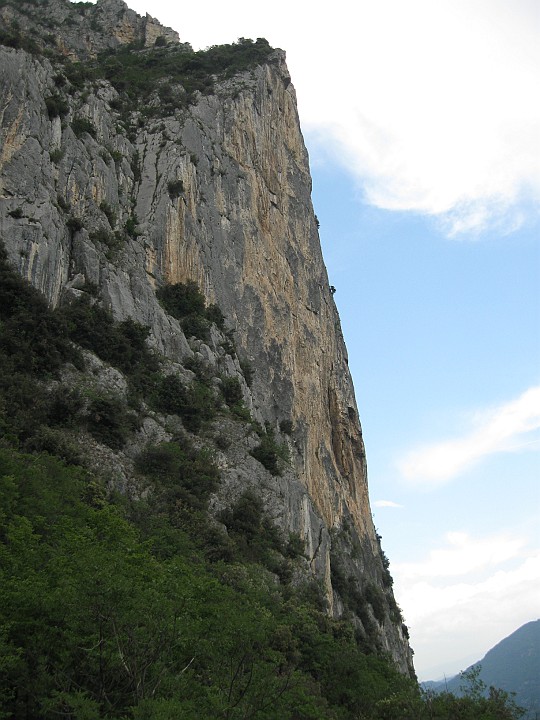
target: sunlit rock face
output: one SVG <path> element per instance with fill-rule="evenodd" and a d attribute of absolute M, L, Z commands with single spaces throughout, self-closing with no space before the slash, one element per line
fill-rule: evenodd
<path fill-rule="evenodd" d="M 309 166 L 298 118 L 295 94 L 282 51 L 274 51 L 265 63 L 216 83 L 211 94 L 196 96 L 195 103 L 160 116 L 158 97 L 150 114 L 137 107 L 121 108 L 118 93 L 106 79 L 95 80 L 78 89 L 62 79 L 61 67 L 53 60 L 15 48 L 0 48 L 0 231 L 13 265 L 56 306 L 93 286 L 117 319 L 131 318 L 150 327 L 152 345 L 179 365 L 194 352 L 241 381 L 246 403 L 257 420 L 268 425 L 290 447 L 290 465 L 280 477 L 272 476 L 249 455 L 249 442 L 240 434 L 221 461 L 223 485 L 213 504 L 218 510 L 226 497 L 250 486 L 257 486 L 274 521 L 305 539 L 309 567 L 325 588 L 331 611 L 338 616 L 343 610 L 342 600 L 332 589 L 332 566 L 354 582 L 360 593 L 370 585 L 378 588 L 389 609 L 384 621 L 377 620 L 367 605 L 379 648 L 392 656 L 404 673 L 412 668 L 411 655 L 395 604 L 370 512 L 364 447 L 344 342 L 323 259 L 312 204 Z M 2 8 L 3 19 L 43 34 L 48 23 L 57 28 L 54 50 L 74 58 L 92 57 L 102 50 L 138 40 L 140 47 L 178 43 L 178 35 L 150 18 L 140 18 L 119 0 L 99 0 L 96 6 L 82 11 L 65 0 L 49 0 L 48 4 L 22 15 L 15 4 Z M 218 303 L 234 336 L 238 357 L 228 355 L 217 335 L 205 346 L 186 340 L 177 322 L 165 314 L 155 296 L 156 286 L 194 279 L 210 303 Z M 253 382 L 247 387 L 238 358 L 252 366 Z M 65 103 L 51 110 L 51 97 Z"/>

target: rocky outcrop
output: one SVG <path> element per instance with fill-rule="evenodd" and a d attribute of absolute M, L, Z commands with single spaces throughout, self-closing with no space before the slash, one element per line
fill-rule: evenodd
<path fill-rule="evenodd" d="M 99 0 L 95 3 L 84 2 L 72 3 L 67 0 L 46 0 L 46 3 L 34 2 L 5 2 L 0 9 L 0 19 L 7 28 L 14 26 L 25 35 L 30 37 L 44 51 L 54 51 L 73 60 L 86 60 L 96 57 L 100 52 L 111 51 L 123 46 L 136 44 L 145 47 L 179 42 L 178 33 L 170 28 L 163 26 L 148 14 L 143 18 L 129 8 L 123 0 Z"/>
<path fill-rule="evenodd" d="M 369 507 L 365 453 L 345 347 L 322 256 L 310 195 L 311 185 L 308 160 L 299 125 L 295 96 L 282 51 L 275 51 L 266 62 L 214 81 L 212 93 L 196 95 L 196 102 L 160 115 L 158 94 L 146 108 L 126 108 L 114 87 L 104 77 L 76 87 L 54 57 L 11 47 L 0 47 L 0 231 L 13 265 L 55 305 L 90 287 L 99 289 L 104 303 L 118 319 L 131 318 L 151 328 L 150 343 L 177 365 L 195 355 L 241 381 L 245 401 L 255 418 L 273 430 L 290 448 L 291 464 L 281 477 L 269 474 L 249 453 L 255 442 L 229 423 L 221 429 L 229 437 L 229 450 L 221 452 L 222 488 L 213 501 L 215 510 L 244 488 L 257 486 L 274 521 L 304 538 L 310 567 L 324 585 L 333 613 L 343 612 L 343 599 L 331 585 L 338 569 L 360 594 L 374 585 L 392 610 L 384 621 L 370 615 L 379 647 L 392 656 L 404 673 L 412 669 L 411 655 L 391 589 Z M 177 35 L 150 18 L 138 18 L 121 0 L 98 0 L 96 7 L 49 0 L 36 13 L 29 4 L 3 6 L 2 16 L 34 30 L 51 24 L 63 28 L 55 47 L 65 56 L 89 59 L 100 51 L 136 41 L 145 46 L 177 42 Z M 207 344 L 184 337 L 178 322 L 166 315 L 154 294 L 159 285 L 195 280 L 209 301 L 219 305 L 235 338 L 237 357 L 228 351 L 223 336 L 215 333 Z M 241 368 L 249 363 L 254 373 L 250 388 Z"/>

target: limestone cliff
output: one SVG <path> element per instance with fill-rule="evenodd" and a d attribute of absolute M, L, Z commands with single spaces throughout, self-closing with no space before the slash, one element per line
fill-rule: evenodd
<path fill-rule="evenodd" d="M 379 649 L 392 656 L 404 673 L 412 670 L 411 655 L 370 511 L 364 446 L 345 347 L 320 248 L 317 226 L 310 198 L 311 184 L 307 153 L 301 135 L 294 92 L 282 52 L 276 49 L 251 66 L 207 73 L 204 87 L 191 91 L 177 79 L 164 77 L 142 92 L 136 103 L 129 82 L 123 86 L 113 65 L 98 54 L 135 43 L 131 52 L 146 60 L 154 53 L 163 63 L 193 53 L 175 34 L 148 16 L 141 19 L 120 0 L 99 0 L 95 6 L 63 0 L 46 0 L 39 3 L 3 2 L 0 12 L 5 29 L 0 54 L 0 232 L 12 264 L 56 305 L 97 286 L 105 306 L 119 319 L 131 318 L 151 328 L 151 343 L 181 371 L 185 360 L 195 355 L 241 382 L 244 399 L 252 414 L 289 445 L 291 463 L 281 476 L 272 476 L 248 452 L 254 441 L 230 425 L 231 447 L 220 452 L 222 485 L 212 504 L 217 510 L 245 486 L 257 486 L 274 521 L 305 539 L 310 570 L 323 581 L 333 614 L 343 614 L 343 580 L 371 598 L 370 610 Z M 219 332 L 206 343 L 185 337 L 177 321 L 166 314 L 154 294 L 160 285 L 195 280 L 209 301 L 219 305 L 235 338 L 237 353 L 231 353 Z M 93 73 L 85 75 L 75 60 L 94 60 Z M 386 613 L 374 613 L 374 593 L 385 602 Z M 251 365 L 254 380 L 248 386 L 242 367 Z"/>

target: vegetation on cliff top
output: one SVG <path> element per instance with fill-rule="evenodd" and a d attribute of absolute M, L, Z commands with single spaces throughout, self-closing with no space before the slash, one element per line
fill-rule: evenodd
<path fill-rule="evenodd" d="M 95 62 L 67 63 L 64 67 L 65 74 L 74 87 L 82 89 L 86 82 L 101 79 L 108 80 L 118 92 L 122 101 L 136 102 L 143 108 L 146 115 L 166 115 L 193 103 L 197 93 L 209 94 L 213 92 L 216 79 L 227 78 L 268 61 L 273 50 L 265 39 L 260 38 L 255 41 L 242 38 L 235 43 L 210 47 L 205 50 L 193 52 L 181 47 L 158 47 L 150 49 L 143 49 L 135 45 L 127 46 L 112 52 L 103 53 Z"/>
<path fill-rule="evenodd" d="M 213 92 L 216 79 L 224 79 L 269 61 L 274 50 L 264 38 L 254 40 L 243 38 L 234 43 L 213 46 L 204 50 L 193 51 L 184 45 L 164 45 L 158 42 L 151 48 L 146 48 L 140 43 L 134 43 L 101 53 L 97 59 L 80 62 L 73 61 L 57 50 L 53 35 L 30 34 L 23 31 L 15 20 L 0 30 L 0 44 L 45 56 L 54 61 L 62 63 L 64 76 L 69 81 L 71 91 L 83 90 L 86 84 L 107 79 L 119 94 L 118 109 L 125 103 L 136 104 L 148 115 L 158 114 L 162 116 L 193 103 L 197 93 L 208 94 Z M 25 7 L 10 0 L 0 0 L 0 7 L 11 4 L 20 12 L 25 13 Z"/>

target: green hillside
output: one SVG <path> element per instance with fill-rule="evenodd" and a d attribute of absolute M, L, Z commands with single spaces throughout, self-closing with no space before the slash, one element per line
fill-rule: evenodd
<path fill-rule="evenodd" d="M 484 694 L 487 694 L 489 687 L 496 687 L 515 695 L 515 701 L 527 711 L 526 718 L 536 719 L 540 714 L 540 619 L 525 624 L 492 648 L 479 663 L 472 666 L 468 671 L 475 667 L 479 669 L 478 678 L 484 687 Z M 439 692 L 446 689 L 458 695 L 463 693 L 463 678 L 458 675 L 445 682 L 422 683 L 424 687 Z"/>
<path fill-rule="evenodd" d="M 540 619 L 526 624 L 498 644 L 488 652 L 482 661 L 482 677 L 488 685 L 494 685 L 515 692 L 519 701 L 524 707 L 534 709 L 540 712 Z"/>

